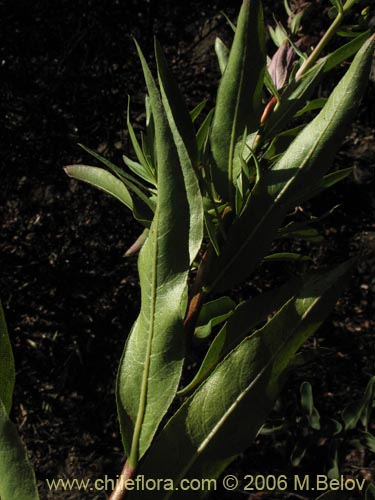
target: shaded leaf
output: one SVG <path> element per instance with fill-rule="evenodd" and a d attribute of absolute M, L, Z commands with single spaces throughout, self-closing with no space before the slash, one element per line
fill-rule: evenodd
<path fill-rule="evenodd" d="M 227 319 L 232 314 L 234 309 L 236 306 L 235 302 L 229 297 L 221 297 L 203 305 L 198 318 L 195 331 L 195 335 L 199 338 L 204 338 L 211 334 L 212 328 L 218 325 Z"/>
<path fill-rule="evenodd" d="M 308 112 L 319 110 L 324 107 L 325 103 L 327 102 L 327 98 L 317 98 L 307 102 L 305 106 L 296 113 L 295 116 L 296 118 L 301 116 Z"/>
<path fill-rule="evenodd" d="M 370 32 L 369 30 L 363 33 L 362 33 L 352 40 L 329 54 L 325 58 L 324 73 L 329 71 L 341 63 L 349 58 L 356 53 L 370 36 Z"/>
<path fill-rule="evenodd" d="M 5 407 L 0 399 L 0 494 L 1 500 L 39 500 L 39 496 L 37 490 L 35 476 L 24 446 L 19 437 L 15 425 L 9 420 Z"/>
<path fill-rule="evenodd" d="M 320 496 L 315 500 L 347 500 L 347 493 L 343 491 L 329 491 Z"/>
<path fill-rule="evenodd" d="M 0 300 L 0 399 L 4 406 L 5 412 L 9 415 L 11 409 L 12 403 L 13 392 L 15 381 L 15 370 L 13 354 L 8 332 L 6 321 L 2 305 Z"/>
<path fill-rule="evenodd" d="M 245 129 L 250 133 L 254 132 L 259 125 L 261 98 L 265 66 L 265 48 L 262 7 L 260 0 L 244 0 L 240 12 L 236 30 L 226 69 L 219 85 L 211 134 L 211 146 L 214 162 L 212 169 L 212 176 L 216 190 L 224 200 L 232 200 L 233 186 L 239 172 L 234 172 L 233 165 L 236 144 L 241 139 Z"/>
<path fill-rule="evenodd" d="M 299 466 L 305 455 L 307 450 L 307 445 L 306 440 L 301 440 L 296 443 L 292 451 L 290 458 L 291 464 L 295 467 Z"/>
<path fill-rule="evenodd" d="M 353 429 L 356 427 L 360 419 L 361 419 L 364 426 L 367 427 L 370 417 L 372 411 L 372 407 L 375 396 L 375 375 L 369 381 L 366 388 L 364 395 L 361 400 L 353 402 L 344 409 L 342 413 L 342 417 L 344 424 L 346 430 Z"/>
<path fill-rule="evenodd" d="M 200 383 L 207 377 L 220 361 L 260 324 L 266 320 L 274 312 L 278 309 L 294 294 L 297 289 L 299 284 L 299 280 L 293 279 L 277 289 L 265 292 L 260 295 L 243 302 L 238 305 L 231 316 L 215 338 L 211 344 L 205 357 L 197 373 L 191 382 L 183 389 L 179 391 L 179 395 L 184 395 L 191 392 Z"/>
<path fill-rule="evenodd" d="M 312 388 L 310 383 L 305 381 L 301 385 L 300 389 L 301 397 L 301 406 L 305 413 L 310 417 L 312 413 L 314 405 L 313 406 L 313 401 Z"/>
<path fill-rule="evenodd" d="M 375 500 L 375 485 L 372 483 L 370 483 L 367 488 L 365 494 L 365 500 Z"/>
<path fill-rule="evenodd" d="M 360 441 L 361 439 L 361 442 L 365 447 L 370 452 L 375 454 L 375 436 L 368 432 L 364 432 L 361 436 Z"/>
<path fill-rule="evenodd" d="M 203 154 L 208 138 L 211 125 L 214 112 L 214 109 L 211 109 L 205 118 L 200 127 L 197 133 L 197 144 L 199 156 L 199 159 L 201 162 Z"/>
<path fill-rule="evenodd" d="M 303 262 L 310 261 L 313 259 L 309 256 L 303 255 L 296 253 L 286 252 L 282 252 L 284 253 L 278 253 L 272 254 L 265 256 L 263 260 L 267 262 L 270 261 L 301 261 Z"/>
<path fill-rule="evenodd" d="M 207 100 L 205 99 L 196 106 L 194 108 L 191 112 L 190 110 L 190 117 L 193 124 L 200 115 L 207 103 Z"/>

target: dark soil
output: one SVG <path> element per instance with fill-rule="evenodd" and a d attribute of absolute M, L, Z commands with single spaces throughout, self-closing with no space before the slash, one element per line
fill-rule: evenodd
<path fill-rule="evenodd" d="M 36 472 L 41 499 L 105 499 L 107 494 L 93 491 L 48 491 L 45 479 L 117 477 L 124 460 L 117 422 L 114 392 L 114 378 L 124 342 L 139 308 L 139 294 L 135 260 L 124 259 L 123 254 L 141 231 L 124 207 L 101 193 L 68 179 L 61 168 L 66 164 L 92 162 L 76 144 L 80 141 L 121 164 L 122 153 L 131 155 L 125 123 L 128 93 L 132 96 L 132 116 L 136 129 L 142 129 L 144 89 L 143 81 L 131 36 L 135 36 L 151 59 L 153 34 L 158 36 L 191 108 L 205 98 L 212 104 L 219 75 L 212 45 L 217 32 L 228 42 L 232 34 L 219 10 L 223 9 L 234 20 L 240 1 L 172 2 L 168 0 L 48 1 L 0 1 L 2 42 L 0 49 L 2 136 L 0 209 L 1 293 L 16 359 L 17 381 L 12 415 L 26 444 Z M 308 427 L 301 414 L 298 389 L 302 381 L 310 380 L 322 419 L 339 418 L 343 408 L 362 395 L 369 377 L 375 374 L 374 323 L 375 201 L 374 192 L 375 85 L 371 81 L 362 108 L 336 160 L 341 167 L 355 165 L 356 178 L 348 179 L 331 193 L 320 196 L 309 208 L 321 213 L 340 203 L 340 207 L 322 226 L 327 240 L 313 251 L 315 262 L 325 267 L 357 253 L 361 255 L 350 285 L 332 315 L 305 349 L 311 352 L 324 347 L 323 354 L 291 376 L 271 418 L 287 424 L 283 430 L 270 436 L 260 436 L 248 452 L 231 466 L 229 472 L 243 478 L 247 474 L 301 475 L 326 473 L 331 438 Z M 356 436 L 355 431 L 340 442 L 341 471 L 349 476 L 375 479 L 375 459 L 368 452 L 356 451 L 350 441 Z M 221 490 L 212 498 L 310 498 L 308 491 L 299 496 L 287 493 L 255 494 L 243 491 L 229 494 Z M 300 465 L 293 467 L 289 457 L 297 441 L 310 436 L 312 440 Z M 256 282 L 256 287 L 273 284 L 273 268 L 268 268 Z M 318 37 L 324 22 L 319 18 L 309 26 L 309 35 Z M 266 9 L 267 20 L 272 23 L 271 11 Z M 337 80 L 337 71 L 328 86 Z M 321 1 L 313 5 L 321 10 Z"/>

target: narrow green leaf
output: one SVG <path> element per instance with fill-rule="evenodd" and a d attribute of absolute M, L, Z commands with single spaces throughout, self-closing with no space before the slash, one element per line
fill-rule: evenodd
<path fill-rule="evenodd" d="M 361 436 L 360 440 L 364 447 L 370 452 L 375 454 L 375 436 L 372 434 L 368 432 L 364 432 Z"/>
<path fill-rule="evenodd" d="M 169 125 L 173 134 L 180 160 L 183 154 L 188 154 L 192 165 L 196 166 L 197 156 L 197 148 L 195 131 L 192 120 L 180 91 L 165 58 L 162 50 L 157 40 L 155 38 L 155 54 L 157 63 L 160 88 L 163 102 Z M 187 161 L 184 157 L 183 159 L 184 163 Z M 181 150 L 187 150 L 182 152 Z"/>
<path fill-rule="evenodd" d="M 347 492 L 341 491 L 329 491 L 319 496 L 316 500 L 347 500 Z"/>
<path fill-rule="evenodd" d="M 332 187 L 339 182 L 340 182 L 352 174 L 354 168 L 350 167 L 349 168 L 343 169 L 336 171 L 324 176 L 319 182 L 312 186 L 300 190 L 293 199 L 292 203 L 296 206 L 301 204 L 306 201 L 318 195 L 322 192 Z"/>
<path fill-rule="evenodd" d="M 79 143 L 79 146 L 99 161 L 113 172 L 125 186 L 138 196 L 132 199 L 133 205 L 133 214 L 136 220 L 146 227 L 149 227 L 153 218 L 155 207 L 155 197 L 153 193 L 149 198 L 143 191 L 143 189 L 152 194 L 152 190 L 143 185 L 138 179 L 131 175 L 130 175 L 107 159 L 102 156 L 95 151 Z"/>
<path fill-rule="evenodd" d="M 343 5 L 342 0 L 330 0 L 331 4 L 335 7 L 338 13 L 342 13 L 343 11 Z"/>
<path fill-rule="evenodd" d="M 307 241 L 313 244 L 319 244 L 323 242 L 324 238 L 319 232 L 316 228 L 305 227 L 305 229 L 291 230 L 293 229 L 281 231 L 279 233 L 280 237 L 284 238 L 301 240 L 303 241 Z"/>
<path fill-rule="evenodd" d="M 305 106 L 295 114 L 296 118 L 301 116 L 308 112 L 309 112 L 322 109 L 326 103 L 327 102 L 327 98 L 317 98 L 307 102 Z"/>
<path fill-rule="evenodd" d="M 218 255 L 220 254 L 220 248 L 219 243 L 216 232 L 216 228 L 213 222 L 212 222 L 210 214 L 209 214 L 205 212 L 204 217 L 205 226 L 207 231 L 208 236 L 217 256 Z"/>
<path fill-rule="evenodd" d="M 288 0 L 284 0 L 284 7 L 286 11 L 287 15 L 291 17 L 293 14 L 293 13 L 289 5 Z"/>
<path fill-rule="evenodd" d="M 0 399 L 0 496 L 1 500 L 39 500 L 34 472 L 27 456 L 25 448 L 18 435 L 16 427 L 9 419 L 6 410 L 2 401 Z"/>
<path fill-rule="evenodd" d="M 322 275 L 317 275 L 308 280 L 296 297 L 289 300 L 277 314 L 264 327 L 242 341 L 216 368 L 207 380 L 187 399 L 161 432 L 138 470 L 138 474 L 142 474 L 149 478 L 174 478 L 175 484 L 182 478 L 216 478 L 229 463 L 251 443 L 272 407 L 279 391 L 289 364 L 296 352 L 309 336 L 314 333 L 332 308 L 341 292 L 352 263 L 345 263 Z M 156 498 L 171 499 L 191 498 L 191 492 L 153 492 L 145 493 L 144 498 Z M 129 499 L 136 498 L 136 494 L 129 492 Z"/>
<path fill-rule="evenodd" d="M 360 49 L 347 72 L 333 91 L 324 107 L 314 120 L 308 124 L 292 143 L 284 154 L 260 179 L 254 187 L 240 218 L 234 223 L 228 233 L 227 242 L 212 268 L 211 282 L 208 288 L 223 291 L 243 281 L 254 269 L 260 260 L 268 250 L 286 213 L 294 204 L 296 200 L 306 188 L 321 185 L 323 177 L 330 166 L 347 126 L 353 118 L 367 83 L 373 55 L 375 37 L 371 37 Z M 253 216 L 259 214 L 258 218 Z"/>
<path fill-rule="evenodd" d="M 348 59 L 356 53 L 370 36 L 370 30 L 360 34 L 353 39 L 349 42 L 332 52 L 324 58 L 325 62 L 323 72 L 325 73 L 329 71 Z"/>
<path fill-rule="evenodd" d="M 369 381 L 366 387 L 363 397 L 358 401 L 353 402 L 344 409 L 342 413 L 342 417 L 346 430 L 353 429 L 356 427 L 360 419 L 366 428 L 369 422 L 373 404 L 375 397 L 375 375 Z"/>
<path fill-rule="evenodd" d="M 187 278 L 190 264 L 189 245 L 189 229 L 191 232 L 191 204 L 188 198 L 189 189 L 185 185 L 185 173 L 180 163 L 173 137 L 157 87 L 138 44 L 137 46 L 148 90 L 154 121 L 158 171 L 158 194 L 156 211 L 147 239 L 140 252 L 138 266 L 141 288 L 141 310 L 126 343 L 119 370 L 117 382 L 117 398 L 120 424 L 125 450 L 129 458 L 130 467 L 134 468 L 151 443 L 159 425 L 177 391 L 184 357 L 185 343 L 183 325 L 183 317 L 185 310 Z"/>
<path fill-rule="evenodd" d="M 314 407 L 311 415 L 309 418 L 309 423 L 312 429 L 316 430 L 320 430 L 321 426 L 320 421 L 320 415 L 317 409 Z"/>
<path fill-rule="evenodd" d="M 227 22 L 230 27 L 235 34 L 236 31 L 236 25 L 235 25 L 224 11 L 220 11 L 222 15 L 223 15 Z"/>
<path fill-rule="evenodd" d="M 272 95 L 276 98 L 278 103 L 279 103 L 281 99 L 277 88 L 275 85 L 268 69 L 266 67 L 265 73 L 264 82 L 267 88 Z"/>
<path fill-rule="evenodd" d="M 138 185 L 144 188 L 143 184 L 134 177 L 128 174 L 122 169 L 113 163 L 108 159 L 98 153 L 94 150 L 84 145 L 79 143 L 78 146 L 88 153 L 104 165 L 116 175 L 120 178 L 125 178 Z"/>
<path fill-rule="evenodd" d="M 281 252 L 283 253 L 278 253 L 272 254 L 265 256 L 263 260 L 267 262 L 270 261 L 301 261 L 303 262 L 310 261 L 313 259 L 309 256 L 303 255 L 297 253 L 287 252 Z"/>
<path fill-rule="evenodd" d="M 146 134 L 141 134 L 142 142 L 142 150 L 148 164 L 155 179 L 156 176 L 156 162 L 155 139 L 155 129 L 153 117 L 148 94 L 145 97 L 146 121 Z"/>
<path fill-rule="evenodd" d="M 202 123 L 197 133 L 197 144 L 199 156 L 199 160 L 201 161 L 203 156 L 204 150 L 207 143 L 211 124 L 214 112 L 214 109 L 211 109 Z"/>
<path fill-rule="evenodd" d="M 192 122 L 194 123 L 200 115 L 207 103 L 207 101 L 205 98 L 204 100 L 194 107 L 192 111 L 190 111 L 190 117 Z"/>
<path fill-rule="evenodd" d="M 227 65 L 229 56 L 229 50 L 222 40 L 218 37 L 216 37 L 215 42 L 215 50 L 221 74 L 223 74 Z"/>
<path fill-rule="evenodd" d="M 310 417 L 312 413 L 313 409 L 313 401 L 312 388 L 310 383 L 305 381 L 301 385 L 300 389 L 301 397 L 301 406 L 305 413 Z"/>
<path fill-rule="evenodd" d="M 147 182 L 155 186 L 156 186 L 156 184 L 154 176 L 150 174 L 149 169 L 145 169 L 143 165 L 137 162 L 132 160 L 128 157 L 125 155 L 123 155 L 123 160 L 126 166 L 131 170 L 138 176 L 140 177 Z"/>
<path fill-rule="evenodd" d="M 80 165 L 71 165 L 64 168 L 64 169 L 68 176 L 85 182 L 111 195 L 127 206 L 131 210 L 133 210 L 133 202 L 130 194 L 124 183 L 112 174 L 104 169 L 92 166 Z"/>
<path fill-rule="evenodd" d="M 234 309 L 236 306 L 235 302 L 229 297 L 221 297 L 203 305 L 197 321 L 195 332 L 195 336 L 199 338 L 205 338 L 210 335 L 213 327 L 222 323 L 232 314 Z"/>
<path fill-rule="evenodd" d="M 365 500 L 375 500 L 375 485 L 372 483 L 370 483 L 367 488 L 365 494 Z"/>
<path fill-rule="evenodd" d="M 338 453 L 338 449 L 337 442 L 333 441 L 330 452 L 329 463 L 329 468 L 327 472 L 327 477 L 331 479 L 338 479 L 340 476 L 340 467 Z"/>
<path fill-rule="evenodd" d="M 296 443 L 292 451 L 290 458 L 291 464 L 295 467 L 299 466 L 305 455 L 307 450 L 307 445 L 306 440 L 301 440 Z"/>
<path fill-rule="evenodd" d="M 148 163 L 143 153 L 141 146 L 140 146 L 133 128 L 130 117 L 130 96 L 128 96 L 127 119 L 127 126 L 129 133 L 130 138 L 136 155 L 139 163 L 142 165 L 144 172 L 147 172 L 148 176 L 152 178 L 155 184 L 153 172 Z"/>
<path fill-rule="evenodd" d="M 298 126 L 280 133 L 274 138 L 264 154 L 264 158 L 270 161 L 275 161 L 280 155 L 284 153 L 298 134 L 302 131 L 305 126 L 305 124 Z"/>
<path fill-rule="evenodd" d="M 293 81 L 291 83 L 284 92 L 280 105 L 272 113 L 265 123 L 263 132 L 265 141 L 267 139 L 274 138 L 280 131 L 285 130 L 289 121 L 300 109 L 304 107 L 306 103 L 321 80 L 321 77 L 325 64 L 324 60 L 316 65 L 297 82 Z"/>
<path fill-rule="evenodd" d="M 197 165 L 198 153 L 196 137 L 194 127 L 189 114 L 179 90 L 169 69 L 159 44 L 155 39 L 155 50 L 162 101 L 168 122 L 173 138 L 182 171 L 186 193 L 186 197 L 189 207 L 190 219 L 188 223 L 190 263 L 192 264 L 202 244 L 204 226 L 203 209 L 203 202 L 197 177 L 194 169 Z"/>
<path fill-rule="evenodd" d="M 293 238 L 300 239 L 314 243 L 319 243 L 324 240 L 323 236 L 316 229 L 311 227 L 311 226 L 321 222 L 330 216 L 340 205 L 336 205 L 322 215 L 318 217 L 311 217 L 302 222 L 293 221 L 288 224 L 282 228 L 278 229 L 279 237 L 284 238 Z"/>
<path fill-rule="evenodd" d="M 6 412 L 9 415 L 12 404 L 13 391 L 15 382 L 15 370 L 13 354 L 8 332 L 6 321 L 2 305 L 0 300 L 0 401 L 2 401 Z"/>
<path fill-rule="evenodd" d="M 233 162 L 236 144 L 240 141 L 246 127 L 249 134 L 258 129 L 259 124 L 262 87 L 263 85 L 266 58 L 264 37 L 263 14 L 260 0 L 244 0 L 240 12 L 236 30 L 226 69 L 222 77 L 218 90 L 211 135 L 211 148 L 214 160 L 212 175 L 216 191 L 221 195 L 224 200 L 232 200 L 233 186 L 239 172 L 235 172 Z"/>
<path fill-rule="evenodd" d="M 191 382 L 183 389 L 179 393 L 181 396 L 189 393 L 194 389 L 207 377 L 220 361 L 261 323 L 267 320 L 269 316 L 283 305 L 297 290 L 299 283 L 298 279 L 292 279 L 277 289 L 265 292 L 260 295 L 243 302 L 238 305 L 231 316 L 220 331 L 211 344 L 199 370 Z"/>
<path fill-rule="evenodd" d="M 370 422 L 371 414 L 375 405 L 375 375 L 369 381 L 366 388 L 363 400 L 364 400 L 364 407 L 361 416 L 361 421 L 365 428 L 367 429 Z"/>

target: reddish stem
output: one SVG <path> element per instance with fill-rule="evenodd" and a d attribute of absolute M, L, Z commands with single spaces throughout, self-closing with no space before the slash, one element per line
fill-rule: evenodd
<path fill-rule="evenodd" d="M 126 485 L 127 481 L 133 477 L 135 471 L 129 464 L 127 460 L 117 481 L 114 489 L 108 500 L 124 500 L 127 492 Z"/>

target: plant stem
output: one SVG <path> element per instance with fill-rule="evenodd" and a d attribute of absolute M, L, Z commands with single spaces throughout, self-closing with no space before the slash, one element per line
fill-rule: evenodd
<path fill-rule="evenodd" d="M 309 70 L 316 61 L 323 50 L 328 43 L 334 35 L 339 27 L 343 19 L 344 15 L 344 10 L 339 11 L 336 17 L 326 32 L 312 52 L 308 58 L 304 62 L 298 71 L 296 75 L 295 79 L 298 80 Z"/>
<path fill-rule="evenodd" d="M 109 500 L 123 500 L 125 497 L 127 491 L 126 487 L 127 481 L 133 477 L 135 469 L 131 468 L 128 461 L 126 461 L 124 466 L 113 490 Z"/>

